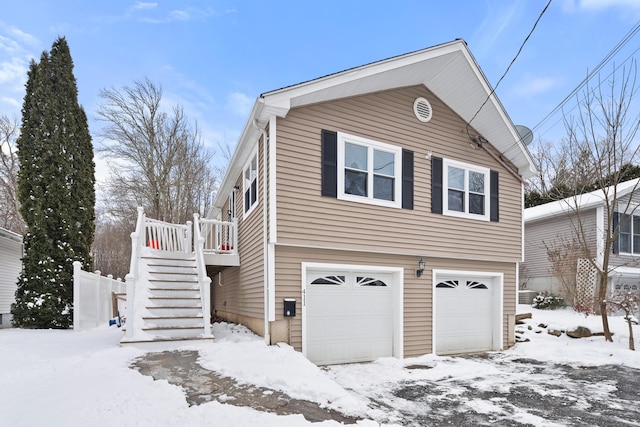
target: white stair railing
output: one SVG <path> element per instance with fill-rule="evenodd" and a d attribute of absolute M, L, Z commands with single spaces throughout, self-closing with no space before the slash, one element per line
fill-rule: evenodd
<path fill-rule="evenodd" d="M 196 258 L 198 283 L 200 288 L 201 301 L 203 314 L 204 330 L 204 336 L 207 337 L 211 335 L 210 302 L 210 288 L 211 278 L 206 275 L 206 267 L 204 259 L 204 249 L 205 239 L 200 233 L 201 227 L 198 213 L 194 213 L 194 246 Z"/>
<path fill-rule="evenodd" d="M 126 330 L 126 336 L 129 340 L 134 336 L 136 327 L 140 327 L 135 319 L 136 295 L 136 285 L 139 273 L 138 268 L 142 250 L 142 243 L 144 238 L 144 234 L 145 215 L 142 207 L 137 207 L 138 215 L 135 231 L 131 235 L 132 249 L 129 273 L 125 277 L 127 300 L 126 317 L 127 321 Z"/>

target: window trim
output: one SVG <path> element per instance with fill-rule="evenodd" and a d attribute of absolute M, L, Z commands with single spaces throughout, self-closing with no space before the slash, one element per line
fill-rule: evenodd
<path fill-rule="evenodd" d="M 237 215 L 236 208 L 237 193 L 236 189 L 232 189 L 229 194 L 228 203 L 228 210 L 229 220 L 232 221 L 237 218 L 236 217 L 236 213 Z M 243 172 L 243 178 L 244 176 L 244 170 Z"/>
<path fill-rule="evenodd" d="M 619 209 L 615 212 L 618 216 L 617 223 L 617 227 L 614 245 L 614 250 L 616 246 L 618 250 L 617 255 L 636 257 L 640 257 L 640 252 L 633 252 L 634 244 L 634 236 L 640 236 L 640 233 L 636 230 L 634 230 L 634 217 L 640 218 L 640 213 L 638 210 L 639 206 L 630 206 L 625 209 L 620 206 Z M 621 236 L 622 224 L 625 216 L 629 217 L 629 247 L 630 251 L 623 251 L 620 249 L 621 243 Z M 625 210 L 632 212 L 626 214 Z"/>
<path fill-rule="evenodd" d="M 259 178 L 259 166 L 258 147 L 256 146 L 248 160 L 245 164 L 242 170 L 242 189 L 243 211 L 243 219 L 249 216 L 255 209 L 258 204 L 260 199 L 259 194 L 260 185 Z M 255 158 L 256 164 L 256 174 L 255 178 L 256 186 L 256 197 L 254 202 L 248 207 L 246 205 L 246 199 L 245 195 L 247 191 L 247 183 L 245 177 L 247 170 L 251 168 L 251 163 Z M 249 184 L 249 191 L 251 191 L 251 184 Z"/>
<path fill-rule="evenodd" d="M 402 148 L 397 146 L 369 139 L 348 134 L 338 131 L 337 136 L 337 199 L 386 207 L 402 208 L 402 201 L 403 197 L 402 188 L 403 177 L 402 170 Z M 360 196 L 345 193 L 344 189 L 345 179 L 345 143 L 348 142 L 367 147 L 369 172 L 368 173 L 368 196 Z M 371 170 L 373 166 L 373 150 L 376 149 L 393 154 L 394 158 L 394 201 L 380 199 L 373 198 L 373 174 Z"/>
<path fill-rule="evenodd" d="M 491 209 L 491 170 L 488 168 L 457 161 L 446 158 L 443 158 L 442 177 L 442 215 L 485 221 L 490 221 Z M 448 201 L 449 197 L 449 175 L 448 173 L 449 167 L 453 167 L 464 170 L 464 200 L 465 212 L 450 210 Z M 469 205 L 469 171 L 480 173 L 484 175 L 484 215 L 468 213 Z"/>

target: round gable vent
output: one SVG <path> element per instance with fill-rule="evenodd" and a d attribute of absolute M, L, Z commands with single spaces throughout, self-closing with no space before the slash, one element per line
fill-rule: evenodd
<path fill-rule="evenodd" d="M 432 117 L 432 108 L 428 100 L 422 97 L 418 97 L 414 102 L 413 108 L 416 116 L 421 122 L 428 122 Z"/>

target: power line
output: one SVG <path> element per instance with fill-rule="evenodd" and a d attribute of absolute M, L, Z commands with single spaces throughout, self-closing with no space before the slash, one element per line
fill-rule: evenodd
<path fill-rule="evenodd" d="M 532 129 L 532 131 L 537 129 L 551 117 L 559 111 L 577 92 L 587 84 L 589 80 L 603 68 L 620 50 L 625 45 L 640 31 L 640 20 L 634 26 L 618 43 L 596 66 L 593 71 L 587 73 L 586 77 L 548 114 L 537 124 Z"/>
<path fill-rule="evenodd" d="M 549 0 L 547 4 L 539 15 L 529 33 L 524 40 L 514 57 L 505 71 L 496 84 L 492 89 L 490 93 L 474 115 L 468 122 L 466 126 L 467 133 L 471 123 L 477 116 L 493 94 L 501 82 L 507 74 L 514 63 L 522 51 L 525 45 L 534 31 L 538 23 L 551 4 L 552 0 Z"/>

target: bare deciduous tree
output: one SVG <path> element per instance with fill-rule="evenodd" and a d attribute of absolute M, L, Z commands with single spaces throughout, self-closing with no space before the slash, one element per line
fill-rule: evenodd
<path fill-rule="evenodd" d="M 148 216 L 168 222 L 183 223 L 192 218 L 193 212 L 205 214 L 212 202 L 217 185 L 217 177 L 211 165 L 213 153 L 207 150 L 199 134 L 198 127 L 188 120 L 182 107 L 178 105 L 171 106 L 167 114 L 162 103 L 163 88 L 144 78 L 120 89 L 104 89 L 99 94 L 104 101 L 98 108 L 98 116 L 106 123 L 100 134 L 104 139 L 100 152 L 108 157 L 110 168 L 110 176 L 107 186 L 106 210 L 112 215 L 121 218 L 135 215 L 135 206 L 143 206 Z"/>
<path fill-rule="evenodd" d="M 561 162 L 565 162 L 569 173 L 565 181 L 573 194 L 567 206 L 573 214 L 570 218 L 577 243 L 597 273 L 595 310 L 601 314 L 605 339 L 612 342 L 607 316 L 608 306 L 608 289 L 609 273 L 616 267 L 611 263 L 615 243 L 620 231 L 620 224 L 614 220 L 619 211 L 631 216 L 636 208 L 631 197 L 621 197 L 618 193 L 618 185 L 628 179 L 623 170 L 625 165 L 638 163 L 639 148 L 636 138 L 640 124 L 639 116 L 631 116 L 634 111 L 632 102 L 636 89 L 635 79 L 636 70 L 635 65 L 629 70 L 624 70 L 616 76 L 615 71 L 607 82 L 599 81 L 596 87 L 587 88 L 579 101 L 579 111 L 575 118 L 565 117 L 566 138 L 555 151 Z M 595 244 L 593 238 L 593 222 L 583 208 L 581 194 L 589 190 L 586 183 L 596 188 L 603 203 L 604 221 L 601 232 L 602 240 L 600 245 Z M 631 195 L 638 189 L 632 188 Z"/>
<path fill-rule="evenodd" d="M 15 145 L 19 132 L 19 124 L 18 119 L 12 119 L 2 114 L 0 117 L 0 227 L 21 234 L 27 229 L 20 213 L 20 205 L 17 194 L 18 187 L 17 178 L 19 167 L 19 163 Z"/>
<path fill-rule="evenodd" d="M 96 232 L 93 247 L 93 257 L 95 269 L 100 271 L 104 275 L 111 275 L 116 278 L 124 278 L 128 272 L 131 254 L 130 235 L 135 226 L 135 222 L 127 218 L 121 220 L 103 212 L 97 212 L 96 218 Z"/>

